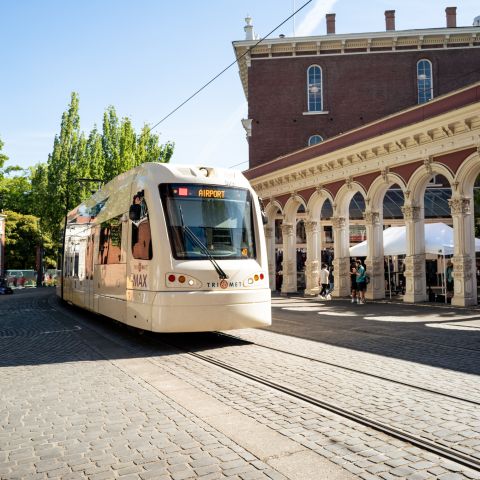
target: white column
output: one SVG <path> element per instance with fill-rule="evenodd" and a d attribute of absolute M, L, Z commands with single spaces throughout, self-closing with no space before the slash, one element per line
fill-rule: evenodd
<path fill-rule="evenodd" d="M 405 272 L 406 288 L 404 298 L 404 302 L 411 303 L 426 301 L 428 299 L 426 290 L 425 245 L 424 220 L 420 214 L 421 212 L 420 207 L 412 205 L 405 205 L 402 209 L 406 226 L 406 232 L 407 254 L 405 260 Z"/>
<path fill-rule="evenodd" d="M 333 262 L 334 270 L 334 285 L 333 296 L 340 297 L 348 296 L 350 293 L 350 277 L 349 268 L 350 264 L 349 245 L 349 238 L 348 223 L 344 217 L 332 217 L 332 221 L 334 237 L 334 258 Z"/>
<path fill-rule="evenodd" d="M 283 263 L 282 267 L 283 275 L 283 279 L 281 291 L 283 293 L 293 293 L 297 291 L 296 253 L 295 230 L 293 225 L 282 223 L 283 245 Z"/>
<path fill-rule="evenodd" d="M 274 227 L 266 225 L 264 228 L 265 232 L 266 244 L 268 263 L 268 270 L 270 289 L 275 290 L 276 285 L 275 266 L 275 242 Z"/>
<path fill-rule="evenodd" d="M 306 284 L 305 295 L 312 295 L 310 296 L 318 295 L 320 289 L 319 284 L 320 262 L 321 242 L 319 233 L 320 229 L 320 221 L 307 221 L 305 224 L 307 240 L 306 276 Z"/>
<path fill-rule="evenodd" d="M 454 254 L 453 259 L 454 295 L 452 299 L 452 305 L 462 306 L 477 305 L 477 291 L 475 255 L 474 220 L 471 212 L 471 199 L 462 197 L 455 197 L 448 201 L 451 210 L 454 232 Z"/>
<path fill-rule="evenodd" d="M 366 296 L 367 299 L 377 299 L 385 297 L 384 264 L 383 235 L 382 225 L 379 212 L 365 211 L 363 214 L 367 235 L 367 257 L 365 263 L 367 268 L 367 272 L 370 278 L 370 283 L 367 287 Z"/>

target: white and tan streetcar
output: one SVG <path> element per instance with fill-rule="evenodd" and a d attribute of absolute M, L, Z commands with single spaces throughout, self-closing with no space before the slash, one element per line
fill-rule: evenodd
<path fill-rule="evenodd" d="M 112 318 L 132 326 L 157 332 L 185 332 L 223 330 L 270 325 L 271 309 L 267 256 L 262 222 L 263 218 L 259 200 L 241 172 L 225 169 L 146 163 L 116 177 L 68 215 L 62 280 L 57 287 L 57 294 L 73 304 Z"/>

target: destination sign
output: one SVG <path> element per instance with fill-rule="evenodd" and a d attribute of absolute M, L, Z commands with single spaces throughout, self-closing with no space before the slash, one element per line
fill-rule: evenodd
<path fill-rule="evenodd" d="M 188 184 L 171 184 L 164 187 L 167 191 L 167 195 L 173 197 L 195 198 L 208 199 L 231 200 L 244 200 L 246 197 L 246 190 L 242 189 L 225 187 L 212 185 Z"/>

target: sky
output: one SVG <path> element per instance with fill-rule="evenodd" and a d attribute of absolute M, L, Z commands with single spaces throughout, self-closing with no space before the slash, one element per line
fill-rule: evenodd
<path fill-rule="evenodd" d="M 262 38 L 304 4 L 306 0 L 187 0 L 180 2 L 156 0 L 0 0 L 0 138 L 4 143 L 3 152 L 10 158 L 5 166 L 19 165 L 24 168 L 46 162 L 60 128 L 61 115 L 67 109 L 72 91 L 79 93 L 81 129 L 88 134 L 95 124 L 101 129 L 103 111 L 113 104 L 119 117 L 130 117 L 138 133 L 144 124 L 154 125 L 235 60 L 232 41 L 244 39 L 245 16 L 251 15 L 256 33 Z M 248 143 L 240 120 L 247 117 L 247 104 L 236 65 L 234 65 L 193 99 L 154 129 L 162 142 L 171 141 L 176 144 L 171 163 L 231 167 L 242 170 L 248 168 Z M 336 34 L 385 31 L 384 10 L 396 10 L 396 29 L 440 28 L 446 26 L 445 11 L 446 6 L 457 6 L 457 26 L 471 26 L 480 9 L 479 0 L 460 0 L 445 2 L 434 0 L 359 1 L 355 0 L 312 0 L 301 12 L 270 36 L 274 38 L 281 34 L 288 36 L 321 35 L 326 34 L 325 13 L 336 13 Z"/>

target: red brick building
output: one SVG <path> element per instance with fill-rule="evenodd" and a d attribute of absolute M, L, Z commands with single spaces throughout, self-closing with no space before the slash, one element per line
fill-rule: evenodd
<path fill-rule="evenodd" d="M 434 194 L 439 177 L 445 198 L 441 221 L 452 226 L 454 231 L 453 254 L 448 255 L 454 267 L 454 290 L 449 298 L 456 306 L 477 304 L 477 289 L 474 230 L 474 181 L 480 174 L 480 19 L 476 19 L 472 27 L 456 27 L 456 7 L 447 7 L 445 28 L 403 31 L 395 31 L 393 11 L 386 11 L 386 32 L 335 35 L 334 14 L 327 15 L 327 36 L 267 39 L 258 44 L 249 18 L 245 28 L 247 40 L 233 43 L 240 66 L 240 75 L 249 106 L 249 118 L 242 121 L 249 139 L 249 168 L 245 173 L 253 187 L 264 200 L 268 221 L 266 229 L 270 282 L 284 293 L 295 292 L 304 280 L 305 294 L 317 294 L 320 265 L 324 260 L 325 243 L 333 244 L 334 296 L 346 296 L 349 292 L 350 245 L 359 233 L 368 242 L 368 252 L 365 262 L 372 281 L 367 291 L 367 298 L 385 297 L 383 229 L 389 225 L 404 225 L 406 229 L 405 251 L 402 255 L 403 297 L 406 302 L 424 301 L 429 298 L 428 283 L 426 241 L 423 226 L 434 221 L 427 213 L 429 189 Z M 399 216 L 388 216 L 387 207 L 395 194 Z M 358 215 L 352 215 L 352 206 L 360 196 Z M 282 280 L 276 283 L 280 252 Z"/>
<path fill-rule="evenodd" d="M 321 36 L 267 39 L 251 49 L 256 43 L 249 18 L 246 28 L 247 40 L 233 43 L 240 66 L 240 74 L 244 90 L 248 100 L 248 120 L 243 123 L 249 127 L 249 168 L 254 167 L 280 156 L 308 146 L 309 142 L 327 139 L 370 122 L 468 85 L 480 80 L 480 27 L 456 27 L 456 7 L 447 7 L 446 12 L 446 27 L 421 30 L 395 31 L 395 11 L 385 11 L 386 32 L 351 34 L 335 34 L 335 14 L 327 15 L 327 35 Z"/>

